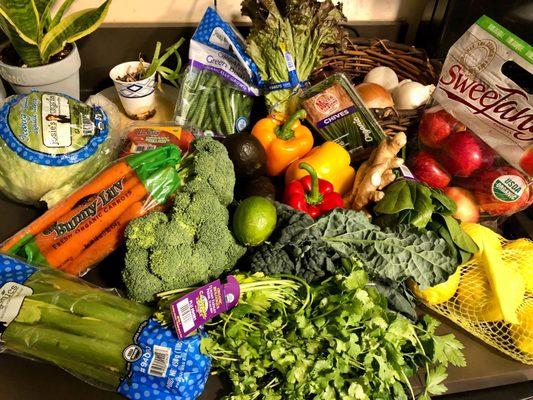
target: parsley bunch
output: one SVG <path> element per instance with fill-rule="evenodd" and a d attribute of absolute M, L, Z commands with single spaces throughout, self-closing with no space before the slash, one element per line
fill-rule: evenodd
<path fill-rule="evenodd" d="M 446 389 L 442 383 L 446 376 L 446 365 L 465 366 L 465 361 L 461 351 L 463 346 L 451 335 L 437 336 L 435 332 L 438 322 L 427 316 L 414 324 L 404 317 L 388 309 L 385 299 L 369 283 L 365 272 L 357 268 L 345 275 L 335 275 L 315 287 L 299 281 L 300 289 L 290 288 L 292 301 L 278 301 L 267 292 L 257 291 L 248 292 L 243 302 L 208 327 L 208 337 L 202 341 L 202 350 L 214 359 L 215 373 L 227 374 L 233 383 L 233 393 L 225 398 L 236 400 L 253 399 L 276 400 L 317 399 L 395 399 L 429 399 L 431 395 L 443 393 Z M 422 389 L 416 389 L 409 381 L 421 371 L 424 378 Z"/>

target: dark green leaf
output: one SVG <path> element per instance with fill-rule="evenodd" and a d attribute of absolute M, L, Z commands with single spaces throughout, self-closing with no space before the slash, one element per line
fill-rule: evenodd
<path fill-rule="evenodd" d="M 402 179 L 403 180 L 398 180 L 386 187 L 384 191 L 385 195 L 374 207 L 374 211 L 380 214 L 396 214 L 403 210 L 412 210 L 416 208 L 412 200 L 413 197 L 409 185 L 407 181 Z"/>
<path fill-rule="evenodd" d="M 441 213 L 453 214 L 456 210 L 456 205 L 454 201 L 450 198 L 444 194 L 443 190 L 431 188 L 432 200 L 433 198 L 436 208 L 436 212 Z"/>
<path fill-rule="evenodd" d="M 429 188 L 423 185 L 417 184 L 411 190 L 414 199 L 414 215 L 411 219 L 409 223 L 419 228 L 424 228 L 428 223 L 431 220 L 434 209 L 433 204 L 431 200 L 431 192 Z"/>
<path fill-rule="evenodd" d="M 455 244 L 461 249 L 467 252 L 475 253 L 479 250 L 477 246 L 470 236 L 465 233 L 456 219 L 451 216 L 443 215 L 442 218 Z"/>

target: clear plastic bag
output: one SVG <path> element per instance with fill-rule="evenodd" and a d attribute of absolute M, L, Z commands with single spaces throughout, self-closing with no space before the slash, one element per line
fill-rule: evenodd
<path fill-rule="evenodd" d="M 151 318 L 152 310 L 148 307 L 116 296 L 60 271 L 47 268 L 37 268 L 5 255 L 0 255 L 0 292 L 2 296 L 2 308 L 0 314 L 0 348 L 15 354 L 56 364 L 82 380 L 104 389 L 116 391 L 131 399 L 159 400 L 170 399 L 196 399 L 203 391 L 210 370 L 210 359 L 200 353 L 201 332 L 180 341 L 170 327 L 163 327 Z"/>
<path fill-rule="evenodd" d="M 334 74 L 304 91 L 300 96 L 302 100 L 301 105 L 307 112 L 307 119 L 323 138 L 327 141 L 333 141 L 339 144 L 349 151 L 354 161 L 364 160 L 368 157 L 373 149 L 385 138 L 385 134 L 373 115 L 366 106 L 349 80 L 344 74 Z"/>
<path fill-rule="evenodd" d="M 120 139 L 119 119 L 114 105 L 108 104 L 104 107 L 86 104 L 65 95 L 42 92 L 33 92 L 28 94 L 18 95 L 7 98 L 0 110 L 0 190 L 7 196 L 15 201 L 27 204 L 37 204 L 42 200 L 50 207 L 60 201 L 94 175 L 117 156 Z"/>
<path fill-rule="evenodd" d="M 176 166 L 181 160 L 181 153 L 178 147 L 173 145 L 167 145 L 155 149 L 123 158 L 108 166 L 92 179 L 48 211 L 0 245 L 0 252 L 16 255 L 32 263 L 60 269 L 74 275 L 83 275 L 118 247 L 123 241 L 125 228 L 132 219 L 140 217 L 152 211 L 165 209 L 181 182 Z"/>
<path fill-rule="evenodd" d="M 509 68 L 521 69 L 523 76 L 531 78 L 533 71 L 532 47 L 484 15 L 453 45 L 448 54 L 433 98 L 436 105 L 425 112 L 419 125 L 418 138 L 423 148 L 407 162 L 416 178 L 438 188 L 457 187 L 464 189 L 462 198 L 471 198 L 485 220 L 511 215 L 526 208 L 533 203 L 533 133 L 531 125 L 533 104 L 525 86 L 521 87 L 523 80 L 513 79 L 503 71 Z"/>
<path fill-rule="evenodd" d="M 256 84 L 257 80 L 256 67 L 244 51 L 245 42 L 233 26 L 223 21 L 214 9 L 209 7 L 206 11 L 196 31 L 191 40 L 189 52 L 189 66 L 186 70 L 176 105 L 174 117 L 179 124 L 187 124 L 201 131 L 223 136 L 243 131 L 248 127 L 253 98 L 259 94 Z"/>

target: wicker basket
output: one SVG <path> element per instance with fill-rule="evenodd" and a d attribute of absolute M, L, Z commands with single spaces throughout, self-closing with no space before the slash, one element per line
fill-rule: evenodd
<path fill-rule="evenodd" d="M 438 77 L 439 65 L 430 61 L 425 51 L 408 45 L 395 43 L 387 40 L 356 38 L 350 37 L 344 51 L 339 52 L 333 47 L 325 49 L 322 59 L 322 66 L 314 71 L 312 80 L 318 80 L 337 72 L 345 73 L 355 84 L 361 83 L 366 73 L 376 66 L 388 66 L 396 72 L 400 80 L 409 79 L 426 84 L 436 84 Z M 408 131 L 410 127 L 417 124 L 423 112 L 424 106 L 414 110 L 405 110 L 397 111 L 392 109 L 380 110 L 373 110 L 379 122 L 386 132 L 399 131 Z"/>

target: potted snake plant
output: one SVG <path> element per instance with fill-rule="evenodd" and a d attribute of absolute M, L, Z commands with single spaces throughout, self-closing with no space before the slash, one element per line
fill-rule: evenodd
<path fill-rule="evenodd" d="M 79 98 L 79 70 L 81 63 L 75 41 L 93 32 L 103 22 L 112 0 L 106 0 L 98 7 L 80 11 L 64 16 L 75 0 L 0 0 L 0 28 L 8 38 L 8 42 L 0 46 L 0 76 L 10 83 L 16 93 L 26 93 L 35 90 L 65 93 L 75 98 Z M 53 9 L 58 11 L 52 13 Z"/>

